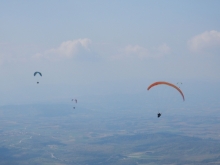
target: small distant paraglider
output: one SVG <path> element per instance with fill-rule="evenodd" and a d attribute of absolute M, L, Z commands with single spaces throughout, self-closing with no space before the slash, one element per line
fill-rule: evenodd
<path fill-rule="evenodd" d="M 182 82 L 177 82 L 178 87 L 180 88 L 180 85 L 182 85 Z"/>
<path fill-rule="evenodd" d="M 41 72 L 35 72 L 34 75 L 35 77 L 38 73 L 42 78 L 42 76 Z M 39 81 L 37 81 L 37 84 L 39 84 Z"/>
<path fill-rule="evenodd" d="M 72 101 L 74 101 L 77 105 L 77 99 L 72 99 Z M 72 108 L 75 109 L 75 107 Z"/>

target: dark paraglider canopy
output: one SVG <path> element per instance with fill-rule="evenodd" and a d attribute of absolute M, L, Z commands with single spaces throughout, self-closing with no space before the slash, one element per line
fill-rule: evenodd
<path fill-rule="evenodd" d="M 77 99 L 73 99 L 71 100 L 76 102 L 74 103 L 77 103 Z"/>
<path fill-rule="evenodd" d="M 35 77 L 38 73 L 41 77 L 43 75 L 39 72 L 35 72 L 34 75 Z"/>

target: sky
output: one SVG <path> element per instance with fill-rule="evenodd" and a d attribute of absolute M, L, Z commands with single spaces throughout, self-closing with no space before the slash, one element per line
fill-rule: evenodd
<path fill-rule="evenodd" d="M 181 1 L 171 0 L 167 1 L 151 0 L 141 0 L 137 1 L 131 0 L 121 1 L 85 0 L 75 1 L 67 0 L 63 1 L 53 0 L 36 1 L 20 0 L 1 0 L 0 5 L 0 73 L 1 80 L 0 93 L 0 105 L 13 104 L 26 104 L 36 102 L 54 102 L 61 101 L 74 97 L 91 97 L 95 95 L 128 94 L 146 92 L 147 87 L 153 82 L 162 80 L 174 83 L 182 82 L 190 88 L 184 90 L 189 94 L 196 84 L 202 88 L 213 83 L 213 93 L 220 81 L 220 26 L 219 11 L 220 1 L 197 0 L 191 1 L 187 0 Z M 40 71 L 43 76 L 33 76 L 35 71 Z M 37 80 L 41 83 L 36 84 Z"/>

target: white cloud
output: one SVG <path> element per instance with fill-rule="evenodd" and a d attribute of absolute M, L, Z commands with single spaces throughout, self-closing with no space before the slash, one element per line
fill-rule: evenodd
<path fill-rule="evenodd" d="M 0 64 L 10 62 L 15 62 L 13 63 L 20 62 L 28 62 L 38 60 L 43 60 L 47 59 L 50 61 L 58 61 L 62 59 L 78 58 L 76 59 L 81 60 L 87 60 L 91 61 L 92 60 L 96 60 L 98 56 L 94 53 L 94 51 L 92 47 L 92 41 L 87 38 L 83 38 L 85 39 L 81 39 L 66 41 L 61 43 L 58 47 L 54 48 L 48 49 L 44 51 L 39 46 L 30 44 L 16 45 L 9 43 L 0 43 Z M 36 52 L 40 52 L 41 53 L 36 53 Z"/>
<path fill-rule="evenodd" d="M 194 52 L 200 52 L 204 50 L 210 49 L 214 49 L 220 47 L 220 32 L 213 30 L 211 31 L 207 31 L 203 33 L 193 37 L 193 38 L 188 41 L 188 45 L 190 50 Z"/>
<path fill-rule="evenodd" d="M 89 48 L 89 44 L 91 44 L 91 40 L 90 40 L 86 38 L 87 39 L 81 39 L 70 41 L 63 42 L 58 48 L 54 48 L 46 52 L 48 54 L 52 53 L 53 54 L 59 54 L 61 56 L 67 57 L 71 57 L 77 54 L 78 53 L 80 53 L 80 51 L 85 50 L 90 51 Z"/>
<path fill-rule="evenodd" d="M 84 38 L 86 39 L 79 39 L 70 41 L 66 41 L 62 43 L 61 44 L 59 47 L 50 49 L 45 51 L 44 53 L 38 53 L 34 55 L 34 58 L 46 58 L 50 60 L 57 60 L 61 58 L 70 58 L 78 56 L 85 53 L 91 53 L 91 48 L 90 50 L 91 43 L 92 43 L 90 39 Z"/>
<path fill-rule="evenodd" d="M 113 57 L 114 59 L 131 58 L 145 59 L 148 58 L 160 58 L 167 54 L 169 54 L 171 52 L 171 48 L 166 44 L 165 43 L 155 48 L 150 49 L 143 47 L 142 47 L 138 45 L 129 45 L 122 49 L 119 54 Z"/>
<path fill-rule="evenodd" d="M 160 56 L 162 56 L 166 54 L 169 54 L 171 52 L 171 48 L 166 44 L 165 43 L 161 45 L 158 47 L 158 52 Z"/>
<path fill-rule="evenodd" d="M 13 46 L 9 44 L 0 44 L 0 64 L 3 62 L 29 62 L 33 61 L 35 62 L 39 60 L 43 60 L 48 59 L 46 60 L 53 61 L 68 60 L 72 58 L 78 61 L 99 61 L 100 59 L 104 59 L 109 57 L 115 59 L 139 59 L 156 58 L 160 58 L 167 54 L 169 54 L 171 49 L 167 44 L 162 44 L 157 47 L 148 49 L 139 45 L 129 45 L 121 49 L 116 48 L 108 44 L 103 45 L 99 43 L 93 43 L 88 37 L 83 39 L 71 40 L 62 42 L 59 46 L 45 50 L 43 50 L 37 46 L 33 45 L 34 46 L 28 45 L 17 45 Z M 113 57 L 112 54 L 117 54 Z M 41 53 L 35 53 L 39 51 Z"/>
<path fill-rule="evenodd" d="M 124 53 L 128 55 L 133 55 L 138 57 L 142 59 L 149 56 L 149 53 L 148 49 L 145 48 L 138 45 L 133 46 L 131 45 L 127 46 L 124 48 Z"/>

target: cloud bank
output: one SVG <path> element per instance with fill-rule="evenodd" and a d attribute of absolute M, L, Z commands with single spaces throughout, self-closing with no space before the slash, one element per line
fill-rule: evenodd
<path fill-rule="evenodd" d="M 86 54 L 90 54 L 92 52 L 90 48 L 92 42 L 90 39 L 86 38 L 85 39 L 81 39 L 66 41 L 62 43 L 56 48 L 54 48 L 47 50 L 43 53 L 36 53 L 38 54 L 34 55 L 34 58 L 45 58 L 51 60 L 59 60 L 63 58 L 71 58 L 84 55 Z"/>
<path fill-rule="evenodd" d="M 209 50 L 213 49 L 218 48 L 220 47 L 220 32 L 213 30 L 211 31 L 207 31 L 203 33 L 196 36 L 195 36 L 188 41 L 188 45 L 190 50 L 194 52 L 201 52 L 205 50 Z"/>
<path fill-rule="evenodd" d="M 127 59 L 137 59 L 142 60 L 150 58 L 161 58 L 170 53 L 171 51 L 170 47 L 166 43 L 162 44 L 157 47 L 149 48 L 143 47 L 139 45 L 128 45 L 123 48 L 112 48 L 111 46 L 103 47 L 103 44 L 97 43 L 93 43 L 89 38 L 80 39 L 72 40 L 65 41 L 56 47 L 44 50 L 40 50 L 35 46 L 19 46 L 18 48 L 14 48 L 15 46 L 10 45 L 6 47 L 5 45 L 0 45 L 0 64 L 4 61 L 10 62 L 14 61 L 15 62 L 29 62 L 38 60 L 43 61 L 41 60 L 52 61 L 69 60 L 73 59 L 79 61 L 96 61 L 102 59 L 116 59 L 122 60 Z"/>
<path fill-rule="evenodd" d="M 143 47 L 139 45 L 129 45 L 122 49 L 118 55 L 112 57 L 115 59 L 133 58 L 141 59 L 154 58 L 160 58 L 167 54 L 169 54 L 171 52 L 171 48 L 166 44 L 165 43 L 155 48 L 150 49 Z"/>
<path fill-rule="evenodd" d="M 123 51 L 126 55 L 137 56 L 137 57 L 142 59 L 150 56 L 149 50 L 145 48 L 138 45 L 132 46 L 133 45 L 129 45 L 125 47 Z"/>

